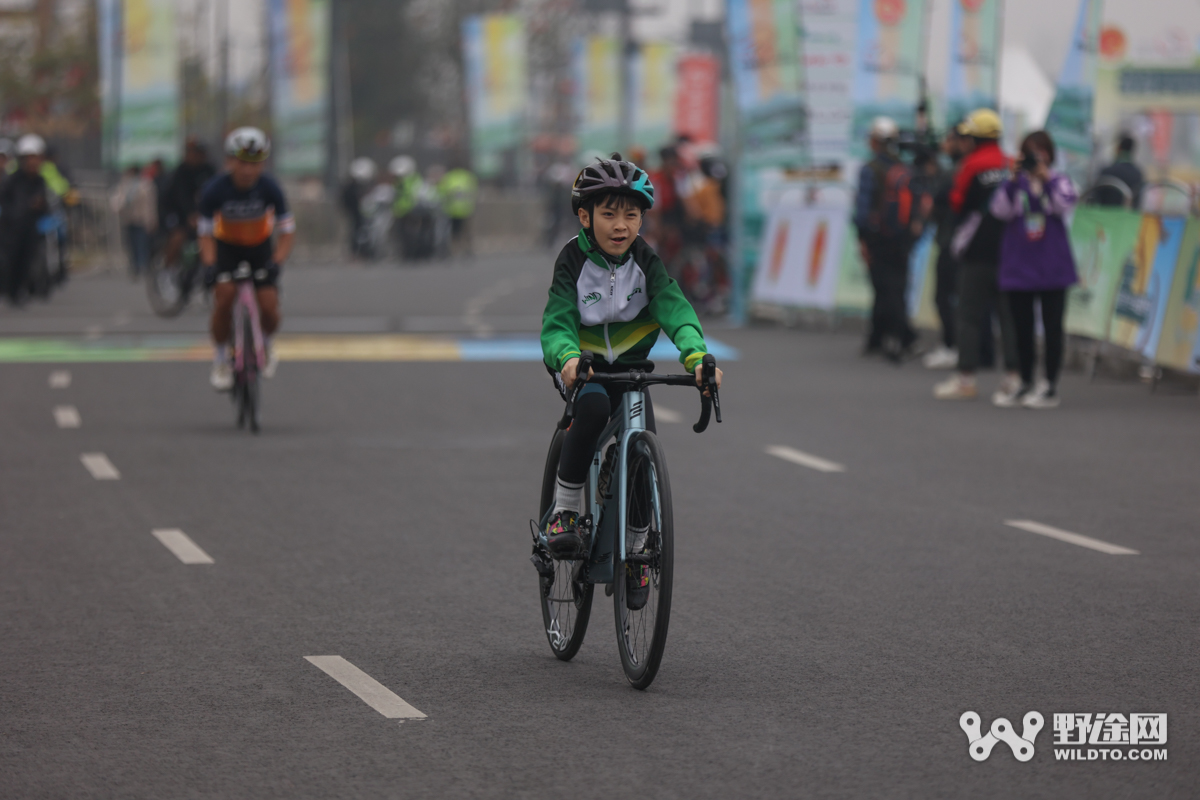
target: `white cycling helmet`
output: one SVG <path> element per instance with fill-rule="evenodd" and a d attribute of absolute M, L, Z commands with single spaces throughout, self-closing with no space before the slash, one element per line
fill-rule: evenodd
<path fill-rule="evenodd" d="M 413 174 L 416 170 L 416 162 L 412 157 L 403 155 L 393 158 L 389 163 L 389 171 L 395 178 L 402 178 Z"/>
<path fill-rule="evenodd" d="M 270 141 L 262 130 L 252 127 L 241 127 L 231 132 L 225 140 L 225 152 L 227 156 L 248 162 L 264 162 L 270 154 L 271 146 Z"/>
<path fill-rule="evenodd" d="M 897 124 L 892 118 L 884 116 L 874 117 L 871 123 L 870 130 L 871 137 L 878 140 L 888 140 L 896 138 L 899 134 L 899 129 Z"/>
<path fill-rule="evenodd" d="M 26 134 L 19 139 L 16 146 L 16 153 L 18 157 L 31 156 L 41 156 L 45 154 L 46 150 L 46 145 L 44 140 L 39 136 L 35 134 Z"/>
<path fill-rule="evenodd" d="M 377 170 L 376 164 L 372 159 L 365 157 L 360 157 L 353 160 L 349 166 L 349 172 L 351 177 L 356 181 L 365 183 L 370 181 L 375 177 Z"/>

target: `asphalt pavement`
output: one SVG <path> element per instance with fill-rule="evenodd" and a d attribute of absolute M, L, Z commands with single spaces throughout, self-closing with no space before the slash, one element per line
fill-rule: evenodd
<path fill-rule="evenodd" d="M 1194 394 L 1067 374 L 1059 411 L 997 410 L 986 402 L 938 404 L 929 391 L 941 374 L 859 358 L 857 336 L 766 327 L 707 329 L 725 349 L 724 423 L 696 436 L 697 395 L 688 389 L 656 388 L 654 402 L 682 421 L 660 423 L 675 501 L 676 573 L 669 642 L 657 681 L 644 693 L 627 686 L 616 649 L 611 603 L 598 591 L 586 643 L 571 664 L 554 659 L 542 630 L 528 540 L 545 453 L 561 404 L 542 365 L 529 357 L 552 267 L 549 253 L 411 268 L 344 266 L 294 268 L 285 276 L 284 331 L 313 343 L 265 386 L 262 435 L 237 431 L 230 402 L 207 387 L 207 364 L 156 343 L 203 337 L 205 310 L 196 304 L 175 321 L 153 318 L 139 286 L 114 275 L 79 276 L 48 304 L 0 312 L 0 798 L 556 798 L 633 797 L 1190 798 L 1200 785 L 1199 402 Z M 1021 740 L 1000 741 L 984 761 L 973 760 L 960 718 L 971 710 L 988 726 L 1036 711 L 1045 719 L 1025 763 L 1014 756 Z M 1094 744 L 1056 746 L 1065 714 L 1107 715 Z M 1130 746 L 1113 715 L 1166 714 Z M 371 336 L 400 345 L 364 356 L 354 343 Z M 65 342 L 75 350 L 30 350 L 32 339 Z"/>

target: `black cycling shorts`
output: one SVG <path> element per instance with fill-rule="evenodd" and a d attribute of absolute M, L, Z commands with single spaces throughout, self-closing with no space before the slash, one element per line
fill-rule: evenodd
<path fill-rule="evenodd" d="M 270 240 L 258 245 L 248 247 L 229 244 L 216 240 L 216 281 L 231 279 L 234 272 L 243 261 L 248 262 L 255 275 L 254 282 L 256 287 L 277 286 L 279 276 L 279 267 L 273 261 L 274 250 Z"/>

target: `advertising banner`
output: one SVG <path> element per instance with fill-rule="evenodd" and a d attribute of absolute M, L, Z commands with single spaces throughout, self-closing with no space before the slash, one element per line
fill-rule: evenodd
<path fill-rule="evenodd" d="M 1055 97 L 1049 111 L 1045 127 L 1057 144 L 1067 172 L 1079 184 L 1084 184 L 1093 148 L 1092 126 L 1098 49 L 1102 15 L 1102 0 L 1081 0 L 1079 14 L 1073 31 L 1072 40 L 1058 83 Z"/>
<path fill-rule="evenodd" d="M 952 124 L 963 118 L 972 110 L 983 107 L 999 110 L 998 99 L 999 55 L 1001 51 L 1003 0 L 951 0 L 951 52 L 947 83 L 945 120 Z"/>
<path fill-rule="evenodd" d="M 1126 209 L 1094 206 L 1080 206 L 1075 211 L 1070 231 L 1070 240 L 1080 282 L 1068 292 L 1065 329 L 1068 333 L 1100 340 L 1108 339 L 1112 316 L 1125 265 L 1132 256 L 1142 223 L 1142 215 Z"/>
<path fill-rule="evenodd" d="M 744 164 L 748 166 L 790 163 L 799 165 L 805 161 L 807 128 L 799 52 L 800 27 L 795 0 L 727 0 L 727 19 L 734 92 L 741 124 L 741 135 Z"/>
<path fill-rule="evenodd" d="M 1154 214 L 1144 214 L 1131 257 L 1126 260 L 1116 298 L 1110 334 L 1110 342 L 1150 358 L 1155 357 L 1177 264 L 1179 260 L 1186 219 L 1182 217 L 1164 217 Z"/>
<path fill-rule="evenodd" d="M 463 46 L 473 166 L 476 173 L 483 178 L 495 177 L 503 170 L 503 154 L 521 144 L 523 138 L 527 91 L 526 37 L 523 20 L 515 14 L 490 14 L 467 17 L 462 24 Z"/>
<path fill-rule="evenodd" d="M 620 137 L 621 89 L 620 42 L 616 37 L 595 35 L 576 39 L 573 59 L 576 90 L 575 95 L 578 145 L 581 152 L 598 151 L 606 155 L 616 149 Z"/>
<path fill-rule="evenodd" d="M 1155 359 L 1159 365 L 1179 370 L 1198 371 L 1200 352 L 1200 219 L 1189 219 L 1185 228 L 1180 248 L 1180 257 L 1171 286 Z"/>
<path fill-rule="evenodd" d="M 908 317 L 919 327 L 929 327 L 922 318 L 922 311 L 928 312 L 931 308 L 922 306 L 932 299 L 932 289 L 936 281 L 936 262 L 938 250 L 934 241 L 935 228 L 928 227 L 912 248 L 909 261 L 909 280 L 906 299 Z M 937 328 L 936 313 L 934 309 L 935 324 Z"/>
<path fill-rule="evenodd" d="M 792 206 L 777 208 L 771 216 L 759 252 L 759 260 L 751 295 L 753 301 L 788 306 L 822 309 L 834 309 L 842 247 L 849 225 L 844 209 Z"/>
<path fill-rule="evenodd" d="M 179 68 L 176 23 L 176 5 L 174 0 L 122 0 L 121 15 L 122 45 L 120 54 L 117 161 L 121 167 L 146 163 L 159 157 L 172 163 L 180 157 L 180 135 Z"/>
<path fill-rule="evenodd" d="M 677 77 L 678 49 L 674 44 L 667 42 L 649 42 L 641 46 L 632 66 L 632 79 L 634 99 L 633 110 L 633 123 L 634 143 L 653 153 L 671 141 L 674 132 Z"/>
<path fill-rule="evenodd" d="M 851 136 L 852 154 L 859 159 L 868 159 L 867 138 L 871 119 L 884 114 L 894 119 L 902 128 L 914 126 L 924 59 L 923 49 L 927 4 L 921 0 L 860 0 L 855 72 L 853 84 L 853 126 Z"/>
<path fill-rule="evenodd" d="M 675 132 L 680 135 L 686 134 L 696 143 L 719 141 L 720 128 L 720 62 L 715 56 L 704 54 L 689 54 L 678 60 L 677 94 L 675 100 Z"/>
<path fill-rule="evenodd" d="M 850 155 L 853 112 L 852 88 L 854 79 L 859 0 L 799 0 L 803 25 L 801 44 L 804 68 L 804 91 L 808 107 L 808 131 L 810 152 L 813 164 L 844 164 Z"/>
<path fill-rule="evenodd" d="M 275 170 L 282 176 L 322 175 L 327 164 L 329 124 L 329 87 L 328 82 L 330 14 L 329 0 L 269 0 L 272 43 L 272 105 Z"/>

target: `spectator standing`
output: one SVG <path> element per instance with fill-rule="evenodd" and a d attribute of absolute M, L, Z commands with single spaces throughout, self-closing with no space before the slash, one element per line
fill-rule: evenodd
<path fill-rule="evenodd" d="M 1115 160 L 1099 172 L 1097 184 L 1092 193 L 1092 200 L 1096 205 L 1121 207 L 1127 205 L 1139 210 L 1144 186 L 1144 174 L 1134 161 L 1136 143 L 1133 137 L 1123 133 L 1118 139 Z"/>
<path fill-rule="evenodd" d="M 992 193 L 1009 176 L 1009 161 L 998 146 L 1002 128 L 999 115 L 989 109 L 979 109 L 972 112 L 957 131 L 971 140 L 970 151 L 964 158 L 950 194 L 950 204 L 957 220 L 951 249 L 961 263 L 958 275 L 958 312 L 957 317 L 958 369 L 955 375 L 934 387 L 935 398 L 946 400 L 964 400 L 977 398 L 976 372 L 980 364 L 982 328 L 991 324 L 990 308 L 995 307 L 999 314 L 1006 374 L 992 399 L 1000 404 L 1020 391 L 1019 367 L 1012 321 L 1006 297 L 1000 293 L 997 275 L 1000 243 L 1005 225 L 990 212 Z"/>
<path fill-rule="evenodd" d="M 942 151 L 952 163 L 951 169 L 940 172 L 933 188 L 933 203 L 931 221 L 936 227 L 935 242 L 938 248 L 938 257 L 935 269 L 935 304 L 941 325 L 941 344 L 925 356 L 923 364 L 928 369 L 949 369 L 956 366 L 958 360 L 956 330 L 958 261 L 951 250 L 954 230 L 954 214 L 951 207 L 950 196 L 956 174 L 963 158 L 963 144 L 957 130 L 948 131 L 942 142 Z"/>
<path fill-rule="evenodd" d="M 125 236 L 129 256 L 131 278 L 136 281 L 149 266 L 151 255 L 151 237 L 157 228 L 158 214 L 157 190 L 148 169 L 144 170 L 135 165 L 127 168 L 112 198 L 113 209 L 118 213 Z"/>
<path fill-rule="evenodd" d="M 370 190 L 377 171 L 375 162 L 369 158 L 359 157 L 350 162 L 348 178 L 343 185 L 341 193 L 341 203 L 347 218 L 350 237 L 349 243 L 352 256 L 362 258 L 368 257 L 370 247 L 366 219 L 363 212 L 363 201 Z"/>
<path fill-rule="evenodd" d="M 15 148 L 19 166 L 0 186 L 0 258 L 7 272 L 5 286 L 10 302 L 15 306 L 22 304 L 29 269 L 35 250 L 38 219 L 49 211 L 49 191 L 41 172 L 45 151 L 45 141 L 35 134 L 27 134 L 19 139 Z"/>
<path fill-rule="evenodd" d="M 872 121 L 869 144 L 874 156 L 860 171 L 856 197 L 854 218 L 861 254 L 866 265 L 874 291 L 874 300 L 868 336 L 864 349 L 865 354 L 881 353 L 897 364 L 917 337 L 908 323 L 905 297 L 908 280 L 909 257 L 913 242 L 913 200 L 908 167 L 900 161 L 898 153 L 898 127 L 892 119 L 878 116 Z"/>
<path fill-rule="evenodd" d="M 442 209 L 450 221 L 451 247 L 460 253 L 473 255 L 473 241 L 471 224 L 475 211 L 478 192 L 478 180 L 470 170 L 462 166 L 457 166 L 447 172 L 436 185 Z"/>
<path fill-rule="evenodd" d="M 1001 398 L 997 405 L 1008 407 L 1022 405 L 1028 408 L 1049 409 L 1059 406 L 1057 384 L 1063 357 L 1066 289 L 1077 282 L 1077 273 L 1064 219 L 1078 201 L 1075 187 L 1067 176 L 1051 169 L 1055 156 L 1055 144 L 1046 131 L 1036 131 L 1025 138 L 1021 146 L 1021 159 L 1017 175 L 1005 181 L 993 195 L 990 206 L 994 217 L 1005 222 L 999 266 L 999 285 L 1007 298 L 1014 322 L 1022 385 L 1014 396 Z M 1040 306 L 1045 338 L 1045 382 L 1035 385 L 1036 348 L 1034 307 L 1035 299 Z"/>

